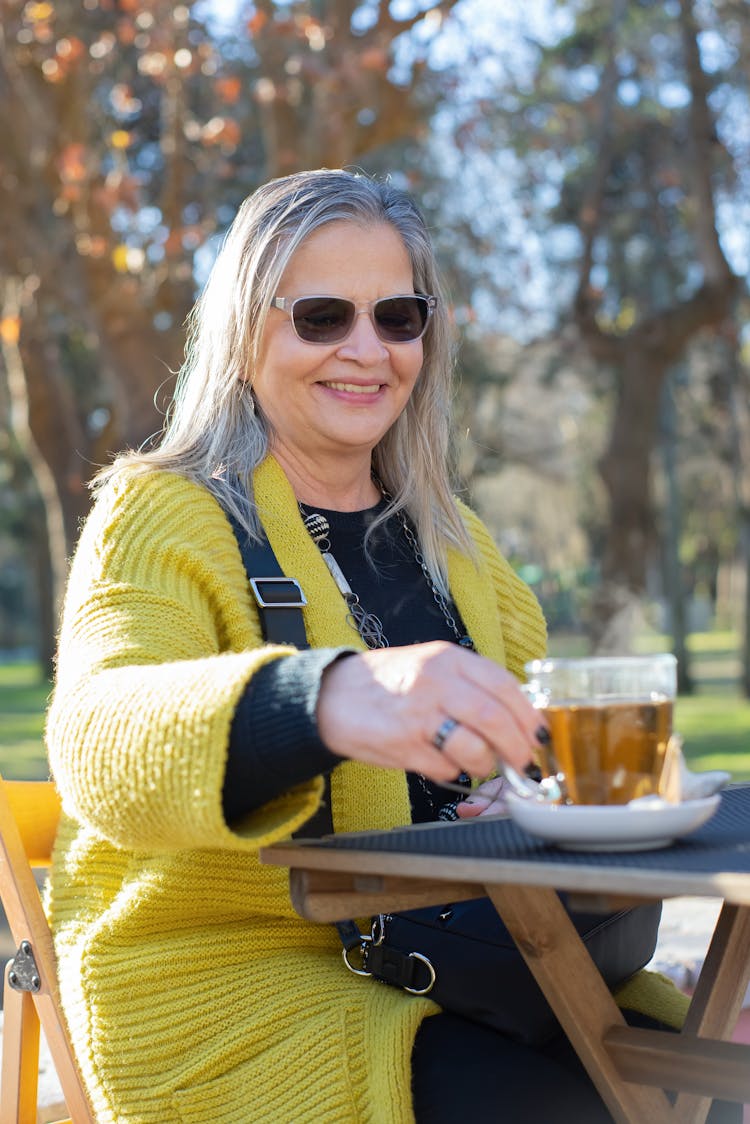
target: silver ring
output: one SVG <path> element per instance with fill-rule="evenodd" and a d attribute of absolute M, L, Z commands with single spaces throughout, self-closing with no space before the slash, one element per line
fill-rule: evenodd
<path fill-rule="evenodd" d="M 446 741 L 454 729 L 459 726 L 459 722 L 451 717 L 447 717 L 441 724 L 432 739 L 432 743 L 438 751 L 442 751 Z"/>

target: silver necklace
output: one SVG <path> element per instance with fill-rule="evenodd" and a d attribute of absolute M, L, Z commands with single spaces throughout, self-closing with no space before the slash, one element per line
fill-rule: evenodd
<path fill-rule="evenodd" d="M 444 596 L 435 584 L 420 548 L 417 538 L 402 511 L 398 511 L 398 516 L 404 535 L 412 550 L 415 558 L 421 569 L 427 584 L 437 605 L 440 609 L 446 622 L 451 629 L 459 645 L 474 650 L 474 645 L 471 637 L 466 634 L 462 634 Z M 387 493 L 383 492 L 387 499 Z"/>
<path fill-rule="evenodd" d="M 345 601 L 348 609 L 347 622 L 360 636 L 369 649 L 388 648 L 389 643 L 380 620 L 375 614 L 367 612 L 352 589 L 331 551 L 329 521 L 321 514 L 316 512 L 308 514 L 300 507 L 301 514 L 306 528 L 311 537 L 318 547 L 325 563 Z"/>
<path fill-rule="evenodd" d="M 362 607 L 359 597 L 352 589 L 331 551 L 330 534 L 330 525 L 325 516 L 318 512 L 308 513 L 299 505 L 305 527 L 318 548 L 328 569 L 348 608 L 347 621 L 370 650 L 390 647 L 379 618 Z M 402 511 L 397 514 L 405 538 L 422 572 L 429 589 L 448 626 L 461 646 L 474 650 L 474 643 L 468 635 L 462 633 L 445 597 L 435 584 L 419 546 L 418 539 Z M 457 800 L 450 801 L 438 808 L 432 791 L 423 775 L 415 773 L 419 785 L 437 819 L 451 822 L 458 818 L 456 808 Z M 379 480 L 374 479 L 385 499 L 391 498 Z M 461 773 L 460 783 L 470 784 L 469 775 Z"/>
<path fill-rule="evenodd" d="M 300 504 L 300 511 L 305 527 L 320 551 L 324 561 L 347 605 L 347 621 L 360 636 L 368 648 L 372 649 L 389 647 L 389 642 L 384 632 L 382 623 L 376 615 L 365 610 L 358 596 L 352 589 L 331 551 L 330 534 L 330 525 L 326 517 L 317 512 L 307 514 Z M 422 573 L 435 602 L 459 645 L 474 650 L 472 638 L 461 631 L 446 599 L 435 583 L 419 546 L 418 540 L 402 510 L 397 515 L 405 538 Z M 381 483 L 376 479 L 377 484 L 386 500 L 391 498 Z"/>

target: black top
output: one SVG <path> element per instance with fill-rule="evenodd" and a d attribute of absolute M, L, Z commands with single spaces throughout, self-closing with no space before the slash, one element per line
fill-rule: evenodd
<path fill-rule="evenodd" d="M 232 723 L 223 794 L 224 814 L 230 823 L 294 785 L 331 771 L 342 759 L 329 751 L 318 735 L 315 713 L 323 671 L 335 660 L 350 655 L 356 649 L 313 649 L 267 664 L 254 674 L 239 702 Z M 453 641 L 457 639 L 436 602 L 397 516 L 392 516 L 371 534 L 365 551 L 365 534 L 376 517 L 384 510 L 387 501 L 381 500 L 374 508 L 355 512 L 341 512 L 303 506 L 303 513 L 319 512 L 328 520 L 330 551 L 365 610 L 378 616 L 391 647 L 439 639 Z M 437 819 L 441 809 L 455 801 L 445 790 L 412 774 L 408 774 L 413 823 Z M 455 607 L 450 607 L 461 635 L 464 629 Z M 348 609 L 342 596 L 341 611 L 345 617 Z"/>

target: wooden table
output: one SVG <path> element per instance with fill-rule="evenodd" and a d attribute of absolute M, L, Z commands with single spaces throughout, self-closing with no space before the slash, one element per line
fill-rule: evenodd
<path fill-rule="evenodd" d="M 712 1097 L 750 1102 L 750 1046 L 730 1042 L 750 977 L 750 785 L 734 785 L 725 791 L 717 816 L 688 838 L 660 851 L 586 854 L 563 851 L 529 836 L 509 820 L 489 817 L 452 824 L 434 824 L 277 844 L 261 851 L 262 862 L 289 867 L 292 900 L 296 910 L 309 921 L 326 922 L 489 895 L 616 1121 L 631 1124 L 704 1124 Z M 555 892 L 568 890 L 573 908 L 611 910 L 622 904 L 681 895 L 719 897 L 723 904 L 682 1034 L 628 1028 Z M 673 1105 L 663 1090 L 679 1090 Z"/>

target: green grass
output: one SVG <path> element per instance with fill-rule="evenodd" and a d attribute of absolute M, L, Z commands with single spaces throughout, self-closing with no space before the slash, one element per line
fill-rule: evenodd
<path fill-rule="evenodd" d="M 44 779 L 49 773 L 42 740 L 45 708 L 51 685 L 42 680 L 38 668 L 32 664 L 0 665 L 0 773 L 10 779 Z"/>
<path fill-rule="evenodd" d="M 738 694 L 739 638 L 730 631 L 693 634 L 689 640 L 696 694 L 678 699 L 675 711 L 675 728 L 683 735 L 685 754 L 694 770 L 726 769 L 738 780 L 750 780 L 750 701 Z M 48 771 L 42 741 L 44 711 L 50 688 L 33 664 L 0 665 L 0 773 L 9 778 L 44 778 Z M 585 642 L 580 637 L 553 636 L 550 645 L 552 655 L 586 655 Z M 638 646 L 643 650 L 669 650 L 668 637 L 652 636 Z"/>
<path fill-rule="evenodd" d="M 697 771 L 714 769 L 729 770 L 735 780 L 750 780 L 750 701 L 737 695 L 697 694 L 691 697 L 681 697 L 676 703 L 674 725 L 684 738 L 683 752 L 691 767 Z"/>

